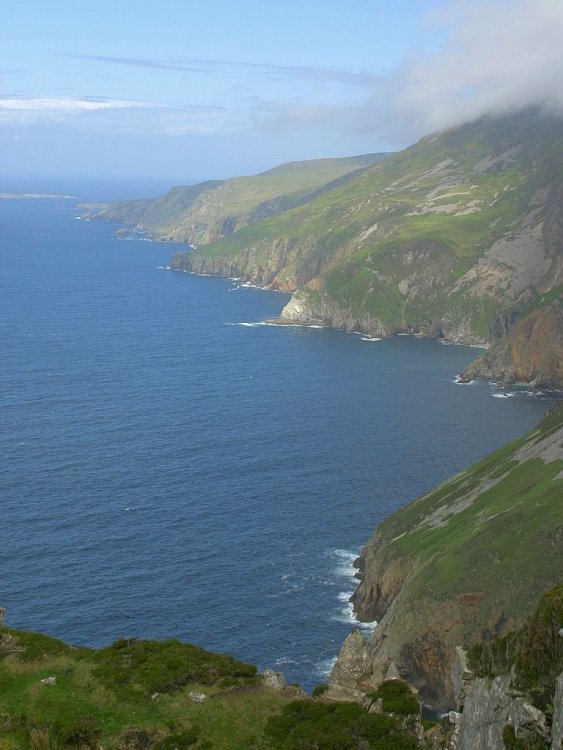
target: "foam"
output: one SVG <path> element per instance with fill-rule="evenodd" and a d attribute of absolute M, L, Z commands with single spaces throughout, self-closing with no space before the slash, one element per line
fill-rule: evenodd
<path fill-rule="evenodd" d="M 461 380 L 461 376 L 457 375 L 452 382 L 456 384 L 464 386 L 476 384 L 476 380 L 466 381 Z"/>
<path fill-rule="evenodd" d="M 363 336 L 361 336 L 361 341 L 377 342 L 382 340 L 381 337 Z"/>
<path fill-rule="evenodd" d="M 506 393 L 502 392 L 504 393 L 491 394 L 493 398 L 504 399 L 512 397 L 513 397 L 517 394 L 511 393 Z"/>
<path fill-rule="evenodd" d="M 337 656 L 333 656 L 320 660 L 315 666 L 315 671 L 318 676 L 323 677 L 329 677 L 335 664 L 337 660 Z"/>
<path fill-rule="evenodd" d="M 263 322 L 238 322 L 236 323 L 226 323 L 226 325 L 232 326 L 249 327 L 254 328 L 268 325 L 267 323 Z"/>

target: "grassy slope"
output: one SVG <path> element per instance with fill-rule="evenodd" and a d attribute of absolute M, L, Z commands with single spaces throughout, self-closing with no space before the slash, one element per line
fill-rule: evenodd
<path fill-rule="evenodd" d="M 207 746 L 234 750 L 264 747 L 262 735 L 267 719 L 281 710 L 292 696 L 259 685 L 255 676 L 255 667 L 178 642 L 121 642 L 102 650 L 74 649 L 52 638 L 1 627 L 0 654 L 0 745 L 1 749 L 29 747 L 29 729 L 38 729 L 49 734 L 51 741 L 61 746 L 79 744 L 72 737 L 80 730 L 91 737 L 85 744 L 99 740 L 104 747 L 124 746 L 124 732 L 132 728 L 148 732 L 151 740 L 146 747 L 171 734 L 199 731 L 200 742 L 193 747 L 205 746 L 204 740 L 213 744 Z M 6 636 L 13 638 L 22 650 L 10 654 L 10 647 L 2 649 Z M 188 692 L 203 692 L 209 697 L 204 703 L 193 703 Z M 44 685 L 39 680 L 56 676 L 56 685 Z"/>
<path fill-rule="evenodd" d="M 119 641 L 105 649 L 74 648 L 47 636 L 1 627 L 0 632 L 0 749 L 56 750 L 60 748 L 117 748 L 125 750 L 268 750 L 309 750 L 312 746 L 321 750 L 387 748 L 413 750 L 418 746 L 414 736 L 415 726 L 404 728 L 403 714 L 419 715 L 419 703 L 404 686 L 410 700 L 392 700 L 387 710 L 393 714 L 372 716 L 364 707 L 306 699 L 292 687 L 281 691 L 261 685 L 252 666 L 176 641 Z M 189 693 L 205 693 L 205 702 L 193 702 Z M 44 684 L 40 680 L 55 678 L 55 684 Z"/>
<path fill-rule="evenodd" d="M 156 234 L 167 235 L 178 231 L 186 219 L 187 212 L 201 196 L 211 204 L 218 217 L 236 217 L 250 212 L 261 204 L 282 197 L 295 201 L 350 173 L 370 165 L 383 155 L 364 155 L 356 157 L 325 159 L 287 163 L 257 175 L 231 178 L 223 181 L 210 181 L 191 186 L 175 186 L 163 197 L 151 200 L 128 201 L 112 204 L 100 213 L 100 217 L 106 220 L 133 225 L 140 225 Z"/>
<path fill-rule="evenodd" d="M 402 555 L 416 560 L 417 576 L 409 583 L 409 594 L 443 599 L 469 591 L 482 591 L 490 607 L 498 609 L 501 602 L 505 609 L 516 616 L 520 607 L 527 607 L 535 600 L 537 593 L 562 577 L 561 559 L 554 558 L 554 542 L 557 530 L 563 526 L 563 405 L 559 405 L 537 429 L 497 451 L 449 482 L 395 514 L 380 526 L 380 531 L 388 541 L 400 537 L 389 545 L 389 556 Z M 512 459 L 519 449 L 534 442 L 540 445 L 554 435 L 558 436 L 559 458 L 546 463 L 540 456 L 518 463 Z M 473 490 L 489 479 L 498 479 L 493 486 L 480 492 L 474 501 L 461 511 L 455 510 Z M 427 521 L 437 511 L 443 516 L 442 525 L 436 527 Z"/>
<path fill-rule="evenodd" d="M 372 166 L 348 182 L 299 207 L 257 223 L 200 249 L 193 257 L 232 258 L 249 248 L 256 265 L 263 263 L 272 240 L 308 237 L 321 252 L 338 258 L 323 280 L 324 290 L 330 298 L 359 317 L 379 316 L 383 320 L 400 317 L 431 316 L 445 308 L 445 294 L 496 240 L 517 230 L 516 222 L 529 210 L 530 201 L 537 190 L 563 178 L 563 139 L 559 122 L 524 117 L 506 121 L 478 121 L 433 138 L 429 137 L 400 153 Z M 423 242 L 429 244 L 452 261 L 446 278 L 438 281 L 430 295 L 425 291 L 407 303 L 398 291 L 398 282 L 405 274 L 404 256 Z M 461 291 L 448 298 L 447 305 L 454 319 L 470 314 L 480 335 L 486 336 L 492 320 L 502 305 L 490 298 L 476 300 Z M 491 154 L 500 154 L 521 144 L 525 144 L 512 160 L 476 174 L 471 172 L 479 161 Z M 456 203 L 455 213 L 421 213 L 430 195 L 433 209 Z M 447 160 L 453 160 L 439 171 L 434 168 Z"/>
<path fill-rule="evenodd" d="M 420 686 L 430 682 L 428 675 L 432 671 L 432 699 L 443 702 L 448 690 L 449 668 L 454 646 L 488 638 L 520 625 L 533 609 L 539 593 L 563 581 L 562 551 L 563 509 L 563 405 L 561 401 L 535 430 L 504 447 L 393 515 L 382 524 L 364 551 L 365 576 L 355 595 L 355 602 L 365 619 L 379 619 L 380 623 L 373 636 L 376 659 L 396 659 L 406 676 Z M 432 656 L 428 657 L 430 641 L 439 645 Z M 534 449 L 531 455 L 518 454 L 525 449 Z M 401 570 L 399 583 L 392 577 Z"/>

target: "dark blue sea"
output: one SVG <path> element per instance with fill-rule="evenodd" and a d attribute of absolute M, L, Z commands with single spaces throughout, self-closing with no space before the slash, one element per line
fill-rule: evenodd
<path fill-rule="evenodd" d="M 347 600 L 354 588 L 352 561 L 380 521 L 410 500 L 532 426 L 550 401 L 520 393 L 510 398 L 489 384 L 457 385 L 454 378 L 479 350 L 406 337 L 380 342 L 330 330 L 249 325 L 278 315 L 288 295 L 237 286 L 233 281 L 165 271 L 175 247 L 166 244 L 113 239 L 113 226 L 75 220 L 75 200 L 46 200 L 0 200 L 1 470 L 0 602 L 12 627 L 40 630 L 76 644 L 98 646 L 126 636 L 153 638 L 177 637 L 286 673 L 288 680 L 309 687 L 324 680 L 332 659 L 355 623 Z"/>

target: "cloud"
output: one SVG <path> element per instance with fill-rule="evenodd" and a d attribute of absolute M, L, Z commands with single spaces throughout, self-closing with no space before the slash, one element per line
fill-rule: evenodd
<path fill-rule="evenodd" d="M 132 58 L 96 55 L 64 55 L 68 57 L 96 62 L 165 71 L 186 72 L 202 75 L 233 78 L 248 78 L 249 75 L 270 80 L 285 81 L 290 80 L 307 81 L 311 83 L 334 83 L 363 87 L 369 87 L 377 77 L 368 71 L 351 71 L 346 69 L 315 66 L 299 66 L 207 59 L 195 59 L 180 61 L 167 61 L 148 58 Z"/>
<path fill-rule="evenodd" d="M 460 0 L 434 12 L 426 18 L 427 30 L 446 36 L 443 45 L 432 53 L 413 52 L 394 70 L 385 76 L 370 76 L 367 96 L 359 103 L 343 106 L 337 103 L 269 102 L 256 112 L 255 119 L 264 130 L 284 131 L 307 125 L 373 134 L 391 143 L 404 145 L 427 133 L 463 123 L 485 114 L 499 114 L 535 105 L 542 105 L 563 114 L 563 88 L 560 81 L 563 68 L 563 4 L 558 0 L 494 0 L 482 1 Z"/>
<path fill-rule="evenodd" d="M 116 99 L 92 98 L 52 97 L 0 97 L 0 112 L 60 113 L 87 112 L 102 110 L 109 110 L 135 108 L 154 108 L 162 105 Z"/>
<path fill-rule="evenodd" d="M 405 60 L 379 89 L 374 90 L 366 107 L 366 127 L 382 104 L 387 114 L 381 121 L 388 129 L 394 121 L 406 132 L 435 130 L 473 119 L 484 114 L 497 114 L 533 105 L 545 105 L 563 109 L 563 90 L 561 86 L 561 73 L 563 69 L 563 4 L 556 0 L 497 0 L 493 2 L 465 2 L 456 4 L 453 9 L 434 13 L 431 21 L 445 28 L 448 35 L 445 45 L 435 53 Z"/>
<path fill-rule="evenodd" d="M 205 135 L 234 132 L 246 128 L 246 117 L 228 108 L 214 105 L 189 105 L 182 107 L 173 107 L 160 103 L 105 98 L 85 97 L 80 98 L 66 97 L 29 97 L 5 96 L 0 98 L 0 122 L 5 125 L 28 128 L 47 124 L 70 125 L 87 130 L 94 130 L 122 135 L 145 134 L 170 136 Z"/>

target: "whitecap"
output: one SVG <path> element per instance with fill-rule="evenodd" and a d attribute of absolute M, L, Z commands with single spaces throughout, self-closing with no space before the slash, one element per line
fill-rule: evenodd
<path fill-rule="evenodd" d="M 226 325 L 232 326 L 249 327 L 253 328 L 255 327 L 259 327 L 267 325 L 269 325 L 264 322 L 239 322 L 235 323 L 226 323 Z"/>
<path fill-rule="evenodd" d="M 460 375 L 459 375 L 454 378 L 453 382 L 456 384 L 461 385 L 472 385 L 476 383 L 476 381 L 474 380 L 466 381 L 462 380 Z"/>
<path fill-rule="evenodd" d="M 492 394 L 492 397 L 495 398 L 504 399 L 512 397 L 516 395 L 517 394 L 504 392 L 502 393 Z"/>
<path fill-rule="evenodd" d="M 279 658 L 274 661 L 275 666 L 291 665 L 298 664 L 300 663 L 296 660 L 284 656 Z"/>
<path fill-rule="evenodd" d="M 363 336 L 362 335 L 361 340 L 364 341 L 375 342 L 383 340 L 380 338 L 382 337 Z"/>
<path fill-rule="evenodd" d="M 329 677 L 335 664 L 337 660 L 337 656 L 333 656 L 320 660 L 315 666 L 315 671 L 318 676 L 326 678 Z"/>

